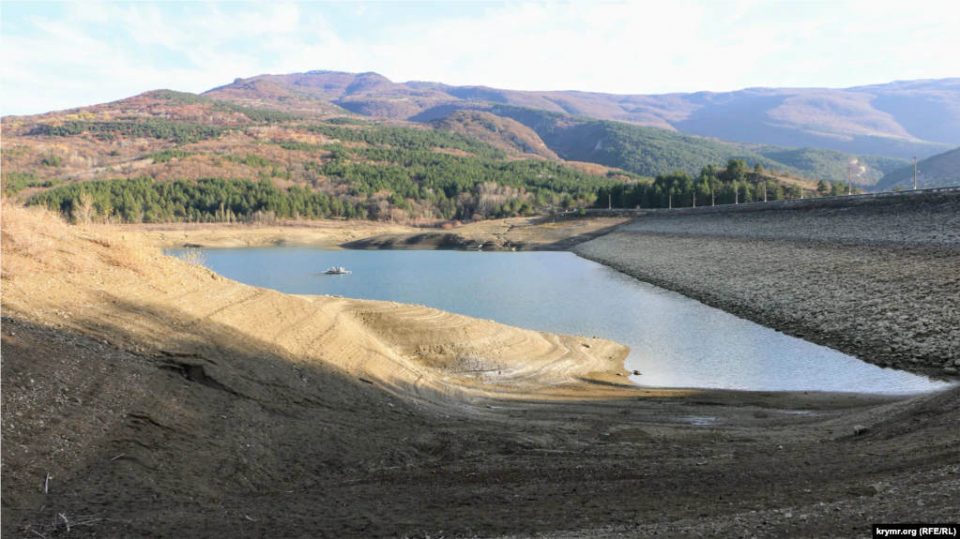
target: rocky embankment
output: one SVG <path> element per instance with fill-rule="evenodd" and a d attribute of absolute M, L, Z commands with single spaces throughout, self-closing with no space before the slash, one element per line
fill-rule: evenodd
<path fill-rule="evenodd" d="M 932 374 L 955 376 L 960 368 L 960 193 L 942 193 L 840 207 L 760 210 L 746 209 L 664 212 L 647 214 L 607 235 L 574 248 L 577 253 L 644 280 L 796 336 L 841 350 L 876 364 Z"/>

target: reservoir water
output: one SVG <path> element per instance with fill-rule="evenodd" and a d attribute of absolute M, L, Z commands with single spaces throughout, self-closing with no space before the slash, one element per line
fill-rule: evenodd
<path fill-rule="evenodd" d="M 643 282 L 568 252 L 367 251 L 324 250 L 317 248 L 274 247 L 203 250 L 205 265 L 220 274 L 244 283 L 296 294 L 318 294 L 422 304 L 453 312 L 537 330 L 607 338 L 628 345 L 632 351 L 626 362 L 627 369 L 642 372 L 631 379 L 641 386 L 694 387 L 760 390 L 805 390 L 889 393 L 914 393 L 944 388 L 947 384 L 898 370 L 881 368 L 836 351 L 795 338 Z M 338 264 L 353 271 L 348 275 L 322 275 L 324 269 Z"/>

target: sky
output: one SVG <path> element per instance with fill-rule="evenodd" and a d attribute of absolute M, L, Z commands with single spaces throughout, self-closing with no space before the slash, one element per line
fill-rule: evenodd
<path fill-rule="evenodd" d="M 731 90 L 757 86 L 844 87 L 909 79 L 960 77 L 960 3 L 956 0 L 863 0 L 801 1 L 741 0 L 598 2 L 305 2 L 301 3 L 181 2 L 18 2 L 3 0 L 0 9 L 0 114 L 30 114 L 111 101 L 161 87 L 198 93 L 242 77 L 313 70 L 375 71 L 395 81 L 421 80 L 525 90 L 577 90 L 633 94 Z"/>

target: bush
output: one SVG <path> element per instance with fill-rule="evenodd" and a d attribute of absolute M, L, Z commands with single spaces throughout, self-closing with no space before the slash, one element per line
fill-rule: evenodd
<path fill-rule="evenodd" d="M 177 254 L 176 257 L 191 265 L 201 267 L 206 266 L 206 260 L 203 251 L 197 248 L 189 248 Z"/>
<path fill-rule="evenodd" d="M 40 162 L 41 165 L 49 167 L 60 167 L 62 164 L 62 159 L 60 156 L 52 155 L 47 155 L 42 158 Z"/>

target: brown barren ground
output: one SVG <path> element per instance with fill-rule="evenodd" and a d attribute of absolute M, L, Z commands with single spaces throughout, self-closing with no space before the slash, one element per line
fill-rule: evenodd
<path fill-rule="evenodd" d="M 627 222 L 630 219 L 615 217 L 599 217 L 568 219 L 557 219 L 541 217 L 519 218 L 480 221 L 444 230 L 422 230 L 414 232 L 387 232 L 345 243 L 344 246 L 359 249 L 458 249 L 495 251 L 504 250 L 566 250 L 577 244 L 600 236 Z"/>
<path fill-rule="evenodd" d="M 383 234 L 403 234 L 416 233 L 419 229 L 404 225 L 365 221 L 331 221 L 300 221 L 269 225 L 213 223 L 205 224 L 184 223 L 128 225 L 121 227 L 103 225 L 103 235 L 111 236 L 119 230 L 121 236 L 137 237 L 159 247 L 180 247 L 189 246 L 218 248 L 235 247 L 257 247 L 287 245 L 308 245 L 334 249 L 341 244 Z"/>
<path fill-rule="evenodd" d="M 622 383 L 624 348 L 608 341 L 534 332 L 414 306 L 323 297 L 296 297 L 239 284 L 163 254 L 136 232 L 66 226 L 47 213 L 4 207 L 2 276 L 3 534 L 11 537 L 268 536 L 272 537 L 471 536 L 634 536 L 656 533 L 672 536 L 868 536 L 870 522 L 954 520 L 960 496 L 960 390 L 905 399 L 858 395 L 636 389 Z"/>

